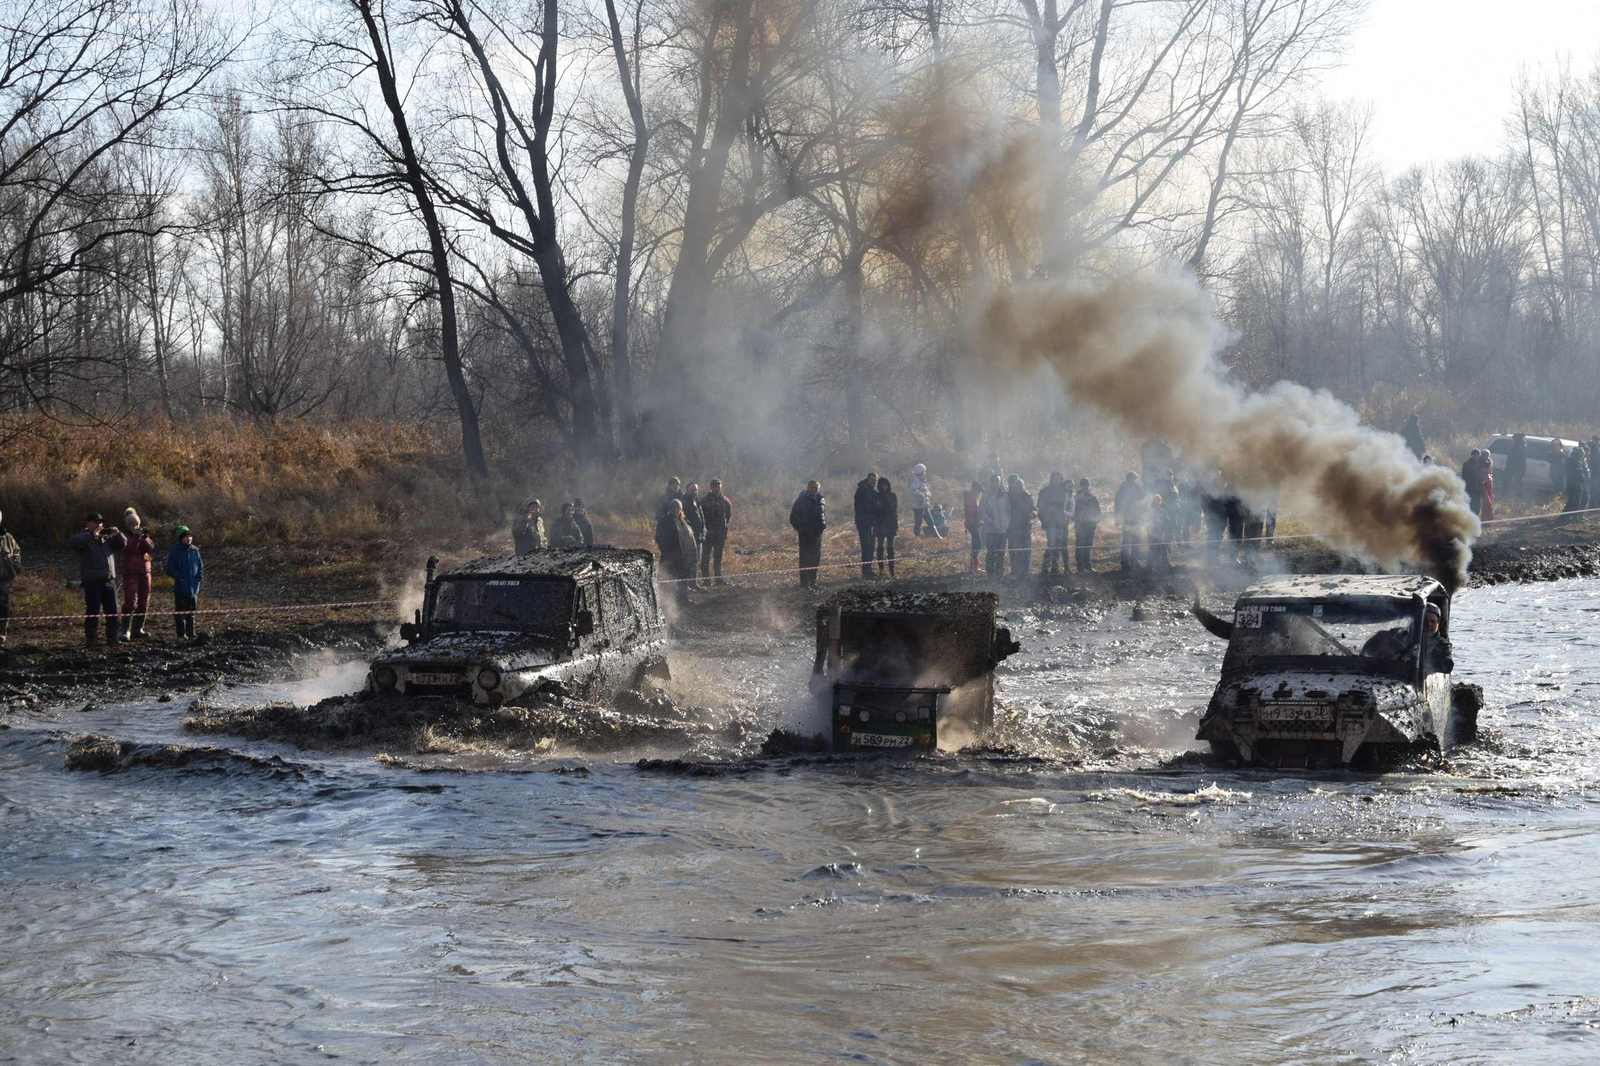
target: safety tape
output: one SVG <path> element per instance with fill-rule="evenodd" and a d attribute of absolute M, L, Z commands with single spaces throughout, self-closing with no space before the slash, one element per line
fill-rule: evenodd
<path fill-rule="evenodd" d="M 141 618 L 164 618 L 178 615 L 191 616 L 209 616 L 316 610 L 329 610 L 362 607 L 397 606 L 403 601 L 393 600 L 368 600 L 364 601 L 341 601 L 324 603 L 271 605 L 247 607 L 198 609 L 194 611 L 163 610 L 142 612 Z M 40 622 L 65 621 L 82 621 L 87 616 L 82 612 L 73 614 L 13 616 L 9 620 L 10 625 L 23 625 Z M 124 619 L 132 618 L 131 613 L 120 612 L 105 617 Z"/>

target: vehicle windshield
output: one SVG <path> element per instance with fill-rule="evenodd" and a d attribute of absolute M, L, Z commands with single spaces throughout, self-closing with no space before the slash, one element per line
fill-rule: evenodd
<path fill-rule="evenodd" d="M 445 578 L 437 584 L 430 621 L 437 628 L 453 630 L 519 630 L 552 636 L 564 635 L 573 620 L 574 582 L 560 578 L 474 578 Z"/>
<path fill-rule="evenodd" d="M 1405 675 L 1414 663 L 1416 607 L 1406 603 L 1293 603 L 1246 603 L 1237 608 L 1225 666 L 1236 669 L 1292 668 Z"/>

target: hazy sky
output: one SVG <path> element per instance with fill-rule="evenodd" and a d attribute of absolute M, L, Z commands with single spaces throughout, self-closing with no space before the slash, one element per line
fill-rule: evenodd
<path fill-rule="evenodd" d="M 1520 70 L 1547 74 L 1565 60 L 1575 72 L 1586 73 L 1600 58 L 1600 0 L 1371 0 L 1365 21 L 1351 42 L 1344 67 L 1326 76 L 1327 95 L 1370 100 L 1374 107 L 1374 149 L 1378 160 L 1390 175 L 1411 165 L 1473 153 L 1495 152 L 1504 142 L 1504 123 L 1514 104 L 1514 86 Z"/>

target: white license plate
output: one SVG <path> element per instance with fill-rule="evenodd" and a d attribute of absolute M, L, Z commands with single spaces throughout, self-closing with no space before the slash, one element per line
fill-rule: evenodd
<path fill-rule="evenodd" d="M 852 734 L 853 745 L 859 747 L 897 748 L 913 746 L 913 737 L 901 735 L 891 735 L 857 732 Z"/>
<path fill-rule="evenodd" d="M 442 687 L 459 685 L 463 683 L 464 675 L 452 673 L 418 672 L 410 675 L 408 680 L 410 684 L 425 686 L 437 686 Z"/>
<path fill-rule="evenodd" d="M 1328 709 L 1320 706 L 1268 706 L 1263 713 L 1263 718 L 1270 721 L 1329 721 L 1332 716 Z"/>

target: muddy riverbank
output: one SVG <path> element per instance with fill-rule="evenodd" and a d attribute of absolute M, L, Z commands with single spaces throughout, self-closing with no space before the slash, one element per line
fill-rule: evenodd
<path fill-rule="evenodd" d="M 10 715 L 81 707 L 105 700 L 194 693 L 222 683 L 250 682 L 282 674 L 305 655 L 328 651 L 350 658 L 368 655 L 395 638 L 395 622 L 347 621 L 313 614 L 307 618 L 229 617 L 230 625 L 186 646 L 158 632 L 141 642 L 91 649 L 65 643 L 61 634 L 76 630 L 75 623 L 58 624 L 45 638 L 36 630 L 16 627 L 9 652 L 0 659 L 0 724 Z M 202 705 L 191 717 L 200 731 L 278 738 L 311 747 L 390 743 L 407 752 L 480 740 L 528 750 L 555 736 L 573 736 L 588 750 L 612 751 L 657 739 L 695 745 L 700 739 L 744 740 L 741 724 L 721 721 L 706 730 L 701 702 L 680 691 L 672 699 L 638 700 L 636 706 L 600 708 L 561 698 L 510 714 L 485 716 L 475 708 L 382 708 L 360 703 L 294 709 L 260 708 L 251 716 L 210 712 Z M 994 583 L 978 574 L 903 578 L 903 586 L 928 590 L 992 589 L 999 592 L 1005 611 L 1062 610 L 1060 626 L 1088 624 L 1118 603 L 1176 618 L 1197 593 L 1221 603 L 1263 574 L 1291 572 L 1357 572 L 1363 564 L 1308 542 L 1282 544 L 1238 564 L 1202 566 L 1192 559 L 1163 574 L 1107 572 Z M 708 645 L 730 634 L 784 642 L 793 656 L 810 630 L 814 607 L 847 583 L 835 580 L 813 591 L 753 578 L 743 585 L 694 592 L 688 606 L 669 605 L 676 635 Z M 1557 519 L 1494 533 L 1475 547 L 1470 582 L 1483 586 L 1600 576 L 1600 522 Z M 352 594 L 343 586 L 301 587 L 295 593 L 313 600 Z"/>
<path fill-rule="evenodd" d="M 189 645 L 157 638 L 97 648 L 46 646 L 31 644 L 14 645 L 0 660 L 0 725 L 9 714 L 48 712 L 74 706 L 90 707 L 98 703 L 151 697 L 171 699 L 222 683 L 267 679 L 290 671 L 296 659 L 324 650 L 357 656 L 382 648 L 390 628 L 370 623 L 324 622 L 307 625 L 301 631 L 231 628 L 210 634 Z"/>

